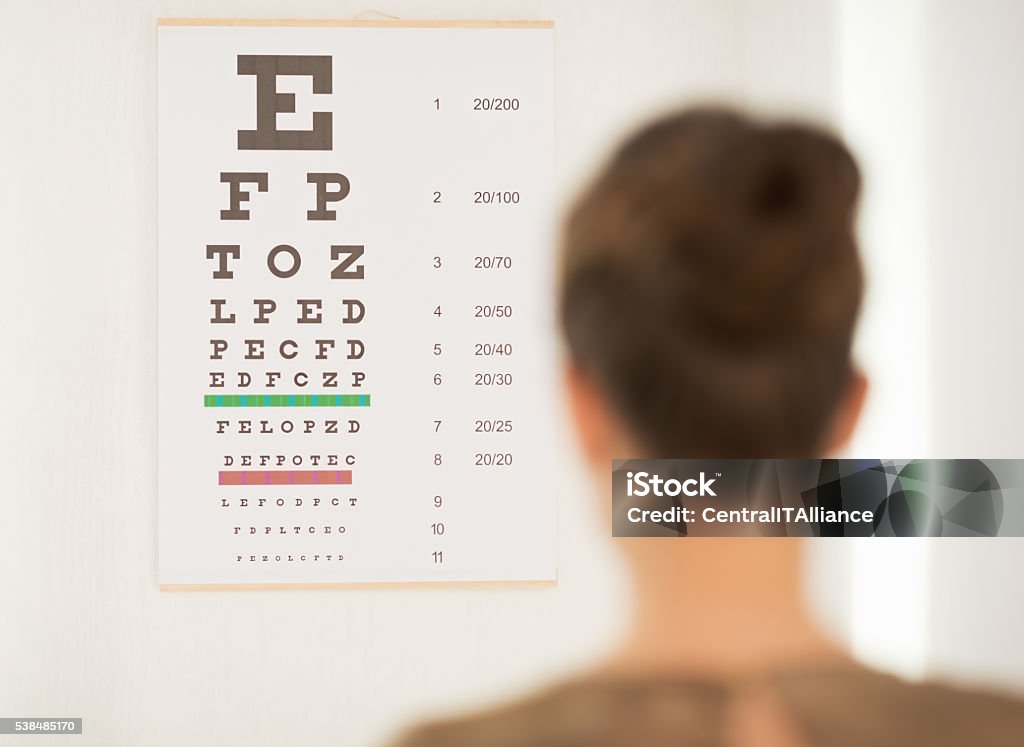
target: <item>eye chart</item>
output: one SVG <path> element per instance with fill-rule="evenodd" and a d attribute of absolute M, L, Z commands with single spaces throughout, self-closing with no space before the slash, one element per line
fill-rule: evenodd
<path fill-rule="evenodd" d="M 549 22 L 289 22 L 167 20 L 160 23 L 158 68 L 159 182 L 159 577 L 163 589 L 411 582 L 552 582 L 555 578 L 553 259 L 553 30 Z"/>

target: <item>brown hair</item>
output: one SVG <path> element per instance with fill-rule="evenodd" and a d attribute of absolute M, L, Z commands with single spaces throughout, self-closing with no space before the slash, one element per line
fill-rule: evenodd
<path fill-rule="evenodd" d="M 618 151 L 577 202 L 566 224 L 559 311 L 572 360 L 600 386 L 651 457 L 734 457 L 815 456 L 851 370 L 850 347 L 864 283 L 851 223 L 861 181 L 854 159 L 840 141 L 820 129 L 797 123 L 761 123 L 727 110 L 696 109 L 660 119 L 633 136 Z"/>

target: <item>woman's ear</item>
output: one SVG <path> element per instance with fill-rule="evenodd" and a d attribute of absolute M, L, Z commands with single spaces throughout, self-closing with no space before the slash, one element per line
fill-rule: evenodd
<path fill-rule="evenodd" d="M 613 457 L 611 448 L 613 436 L 607 408 L 599 392 L 590 379 L 575 363 L 569 362 L 564 369 L 564 381 L 571 420 L 584 457 L 588 464 L 605 469 Z"/>
<path fill-rule="evenodd" d="M 834 412 L 825 443 L 825 450 L 827 454 L 835 454 L 842 450 L 849 442 L 859 420 L 866 396 L 868 385 L 867 379 L 860 371 L 855 369 L 851 374 Z"/>

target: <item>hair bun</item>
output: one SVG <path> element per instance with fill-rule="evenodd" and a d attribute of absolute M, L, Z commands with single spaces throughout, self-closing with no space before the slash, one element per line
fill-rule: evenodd
<path fill-rule="evenodd" d="M 752 210 L 758 215 L 768 219 L 797 212 L 804 201 L 806 186 L 791 164 L 781 159 L 774 159 L 767 166 L 759 181 L 755 183 L 752 198 Z"/>
<path fill-rule="evenodd" d="M 829 132 L 797 123 L 761 123 L 727 110 L 698 109 L 657 120 L 625 143 L 579 201 L 567 223 L 560 314 L 575 362 L 592 371 L 636 430 L 657 452 L 693 455 L 701 449 L 735 456 L 810 453 L 848 374 L 852 333 L 859 307 L 863 279 L 852 223 L 859 186 L 858 168 L 842 143 Z"/>
<path fill-rule="evenodd" d="M 796 125 L 776 125 L 751 128 L 734 148 L 726 148 L 717 155 L 729 164 L 723 170 L 731 185 L 746 190 L 744 208 L 755 218 L 766 221 L 796 217 L 809 224 L 842 221 L 851 214 L 859 192 L 859 176 L 852 158 L 843 146 L 827 134 Z"/>

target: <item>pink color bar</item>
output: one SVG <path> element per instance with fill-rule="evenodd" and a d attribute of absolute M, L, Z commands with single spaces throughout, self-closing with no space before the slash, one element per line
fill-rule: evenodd
<path fill-rule="evenodd" d="M 299 470 L 295 471 L 279 470 L 236 470 L 234 471 L 219 471 L 218 485 L 348 485 L 352 484 L 352 470 Z"/>

